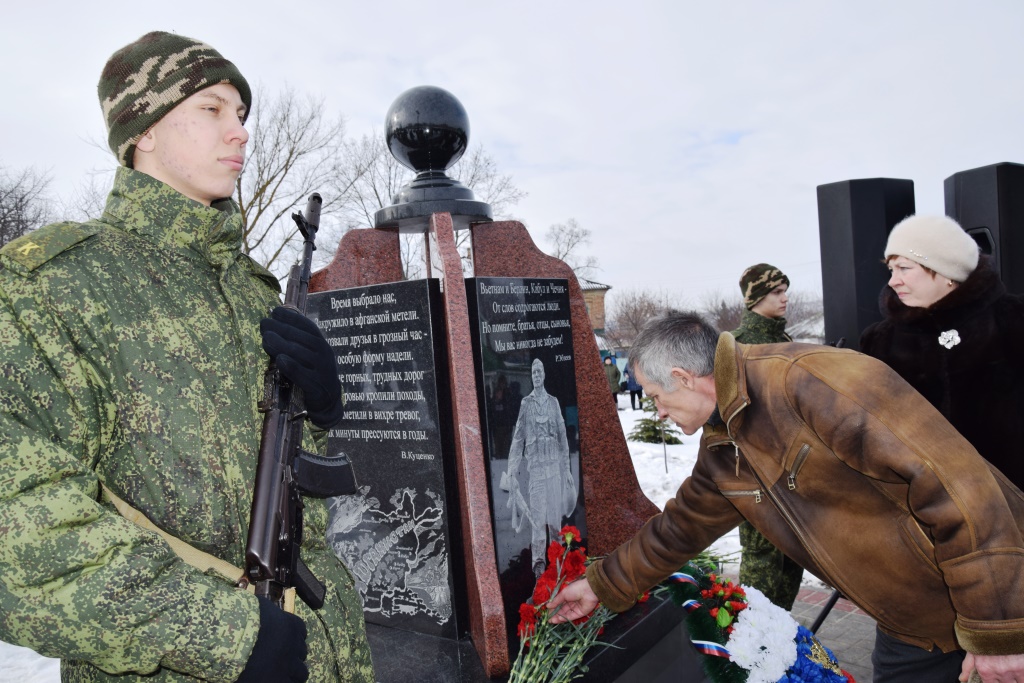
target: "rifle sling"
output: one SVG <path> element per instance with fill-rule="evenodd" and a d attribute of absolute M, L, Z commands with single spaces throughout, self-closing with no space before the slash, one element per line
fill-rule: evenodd
<path fill-rule="evenodd" d="M 230 563 L 198 549 L 161 529 L 145 516 L 111 491 L 106 485 L 101 483 L 104 499 L 112 504 L 121 516 L 143 529 L 156 533 L 167 543 L 179 558 L 202 573 L 207 575 L 213 572 L 237 587 L 245 573 Z M 294 614 L 295 598 L 295 588 L 285 588 L 284 599 L 286 612 Z M 245 587 L 248 592 L 255 594 L 255 585 L 250 583 Z"/>

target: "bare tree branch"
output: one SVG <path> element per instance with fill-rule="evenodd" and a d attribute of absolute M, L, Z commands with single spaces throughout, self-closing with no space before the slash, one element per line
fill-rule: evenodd
<path fill-rule="evenodd" d="M 573 218 L 569 218 L 564 224 L 554 224 L 547 230 L 546 237 L 552 248 L 549 254 L 561 260 L 571 267 L 578 278 L 590 278 L 599 267 L 596 257 L 581 253 L 583 248 L 590 243 L 591 232 L 584 228 Z"/>
<path fill-rule="evenodd" d="M 610 293 L 606 318 L 605 336 L 616 348 L 628 348 L 648 320 L 672 308 L 672 300 L 668 293 L 645 290 L 627 289 Z"/>
<path fill-rule="evenodd" d="M 394 196 L 402 186 L 412 179 L 413 173 L 404 167 L 391 155 L 384 142 L 383 136 L 374 131 L 356 140 L 350 140 L 345 143 L 344 148 L 348 168 L 342 170 L 342 176 L 350 181 L 351 189 L 340 211 L 347 225 L 354 227 L 372 227 L 376 211 L 391 204 Z"/>
<path fill-rule="evenodd" d="M 250 138 L 247 147 L 247 162 L 236 184 L 236 199 L 241 209 L 244 225 L 243 250 L 281 277 L 297 256 L 302 242 L 289 214 L 302 208 L 310 193 L 319 192 L 324 199 L 323 214 L 327 216 L 344 205 L 353 181 L 361 169 L 345 165 L 343 147 L 345 127 L 343 118 L 330 119 L 325 116 L 322 100 L 299 97 L 289 88 L 267 99 L 259 92 L 255 93 Z M 340 236 L 326 235 L 336 243 Z"/>
<path fill-rule="evenodd" d="M 62 201 L 60 215 L 72 220 L 85 221 L 102 216 L 111 184 L 112 184 L 113 169 L 106 169 L 102 170 L 95 170 L 87 174 L 85 179 L 78 184 L 71 199 Z"/>
<path fill-rule="evenodd" d="M 496 220 L 505 220 L 511 218 L 507 211 L 529 194 L 513 185 L 511 176 L 499 173 L 495 160 L 483 150 L 482 146 L 478 145 L 465 153 L 447 174 L 472 189 L 478 200 L 488 203 Z"/>
<path fill-rule="evenodd" d="M 49 206 L 45 195 L 49 188 L 50 176 L 30 168 L 11 174 L 0 166 L 0 247 L 5 244 L 49 222 L 53 213 Z"/>
<path fill-rule="evenodd" d="M 718 331 L 732 331 L 739 327 L 745 308 L 743 301 L 739 294 L 731 295 L 725 294 L 719 290 L 705 292 L 700 299 L 699 310 Z"/>

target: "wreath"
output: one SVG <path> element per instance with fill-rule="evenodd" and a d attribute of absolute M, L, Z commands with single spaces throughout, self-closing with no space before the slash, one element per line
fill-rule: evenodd
<path fill-rule="evenodd" d="M 694 563 L 689 563 L 661 584 L 658 591 L 668 591 L 673 601 L 687 610 L 687 625 L 693 645 L 703 654 L 702 663 L 707 674 L 714 683 L 855 683 L 854 677 L 840 668 L 834 654 L 820 643 L 812 633 L 794 620 L 788 611 L 773 604 L 757 589 L 738 585 L 713 573 L 707 573 Z"/>

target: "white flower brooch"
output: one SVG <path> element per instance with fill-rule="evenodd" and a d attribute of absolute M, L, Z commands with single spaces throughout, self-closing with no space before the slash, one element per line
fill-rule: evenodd
<path fill-rule="evenodd" d="M 940 333 L 938 340 L 939 342 L 944 348 L 950 349 L 954 346 L 960 343 L 961 339 L 956 329 L 954 329 Z"/>

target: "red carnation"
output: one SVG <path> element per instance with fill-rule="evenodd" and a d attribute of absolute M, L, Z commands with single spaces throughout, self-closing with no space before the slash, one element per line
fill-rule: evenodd
<path fill-rule="evenodd" d="M 554 577 L 548 576 L 546 572 L 538 580 L 533 593 L 533 603 L 536 605 L 542 605 L 548 601 L 551 597 L 556 584 Z"/>
<path fill-rule="evenodd" d="M 565 525 L 558 534 L 565 540 L 567 545 L 573 542 L 579 542 L 581 539 L 581 534 L 578 528 L 570 525 Z"/>
<path fill-rule="evenodd" d="M 520 615 L 520 622 L 518 628 L 518 635 L 521 640 L 527 639 L 534 631 L 536 626 L 537 612 L 536 608 L 532 605 L 528 603 L 523 603 L 520 607 L 519 611 Z"/>
<path fill-rule="evenodd" d="M 554 567 L 562 558 L 566 551 L 566 548 L 557 540 L 550 543 L 547 549 L 547 555 L 548 567 Z"/>
<path fill-rule="evenodd" d="M 568 553 L 564 561 L 563 568 L 563 575 L 566 581 L 572 581 L 583 575 L 586 569 L 586 558 L 583 552 L 576 550 Z"/>

